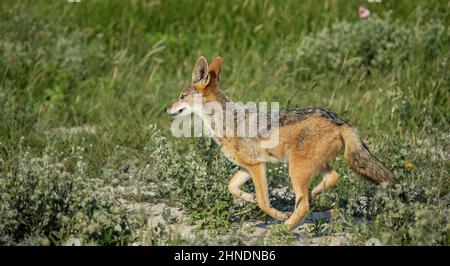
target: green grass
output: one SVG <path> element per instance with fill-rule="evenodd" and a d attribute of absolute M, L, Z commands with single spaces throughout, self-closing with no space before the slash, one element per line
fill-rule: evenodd
<path fill-rule="evenodd" d="M 358 179 L 338 160 L 335 164 L 344 178 L 317 203 L 341 210 L 328 233 L 352 233 L 352 243 L 361 244 L 373 235 L 390 244 L 449 244 L 449 111 L 449 4 L 445 1 L 385 1 L 367 4 L 372 13 L 371 19 L 362 21 L 356 14 L 360 1 L 229 1 L 83 1 L 79 3 L 64 1 L 22 1 L 2 0 L 0 4 L 0 170 L 2 200 L 10 203 L 2 205 L 0 234 L 2 242 L 13 244 L 30 239 L 51 239 L 50 243 L 59 244 L 73 233 L 62 233 L 60 228 L 69 228 L 68 222 L 54 218 L 52 206 L 47 211 L 49 221 L 35 221 L 40 211 L 25 212 L 33 206 L 33 199 L 20 198 L 36 185 L 18 177 L 36 176 L 38 182 L 49 173 L 55 185 L 68 181 L 67 191 L 90 190 L 86 186 L 64 179 L 63 172 L 75 179 L 80 175 L 92 180 L 100 190 L 107 185 L 161 182 L 157 197 L 150 199 L 138 193 L 139 201 L 162 201 L 181 206 L 193 214 L 192 221 L 202 227 L 229 230 L 236 226 L 232 217 L 246 215 L 252 217 L 263 216 L 254 207 L 240 208 L 233 205 L 226 191 L 226 179 L 233 174 L 234 167 L 224 161 L 217 149 L 196 139 L 175 139 L 170 136 L 170 117 L 164 114 L 164 109 L 189 82 L 193 65 L 199 55 L 210 58 L 220 54 L 224 61 L 220 87 L 232 98 L 242 101 L 277 101 L 282 106 L 318 106 L 330 108 L 357 127 L 371 148 L 401 179 L 401 187 L 386 189 L 374 187 Z M 129 233 L 117 233 L 112 225 L 106 224 L 100 233 L 87 233 L 89 241 L 105 244 L 128 244 L 136 239 L 135 229 L 144 226 L 141 218 L 132 219 Z M 75 207 L 69 201 L 60 211 L 72 216 L 80 210 L 97 223 L 89 206 Z M 96 133 L 63 134 L 57 133 L 73 127 L 94 127 Z M 130 222 L 115 211 L 108 211 L 114 204 L 97 208 L 125 223 Z M 285 172 L 280 178 L 271 178 L 273 186 L 289 183 Z M 358 200 L 364 195 L 374 204 L 362 209 Z M 19 203 L 25 204 L 23 213 L 12 213 Z M 148 130 L 149 124 L 155 124 L 163 132 L 155 134 L 155 130 Z M 16 185 L 25 186 L 22 192 L 10 192 Z M 58 202 L 58 196 L 44 194 L 49 200 Z M 55 187 L 61 197 L 67 193 L 65 189 Z M 385 206 L 385 210 L 374 210 L 376 203 Z M 73 204 L 81 204 L 83 197 L 78 195 Z M 39 160 L 27 164 L 25 158 Z M 91 200 L 97 198 L 95 194 L 85 196 Z M 199 181 L 186 186 L 194 177 Z M 206 192 L 204 182 L 211 182 Z M 412 170 L 404 165 L 412 162 Z M 76 224 L 74 216 L 68 219 Z"/>

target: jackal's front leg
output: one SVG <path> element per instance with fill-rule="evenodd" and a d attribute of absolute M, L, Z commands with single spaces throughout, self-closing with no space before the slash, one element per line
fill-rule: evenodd
<path fill-rule="evenodd" d="M 256 203 L 255 195 L 254 194 L 242 191 L 240 188 L 243 185 L 251 178 L 249 173 L 248 172 L 244 170 L 240 170 L 233 176 L 228 185 L 228 189 L 231 194 L 248 202 Z"/>
<path fill-rule="evenodd" d="M 245 167 L 251 175 L 255 188 L 256 193 L 256 197 L 258 204 L 262 211 L 263 211 L 272 217 L 278 220 L 285 220 L 290 216 L 286 213 L 284 213 L 274 208 L 270 205 L 269 200 L 268 186 L 266 176 L 264 163 L 259 163 L 261 164 Z"/>

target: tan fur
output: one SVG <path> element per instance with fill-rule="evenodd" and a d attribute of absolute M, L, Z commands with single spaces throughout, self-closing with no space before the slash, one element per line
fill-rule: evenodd
<path fill-rule="evenodd" d="M 225 155 L 242 169 L 231 180 L 228 188 L 232 194 L 247 201 L 254 201 L 255 196 L 238 188 L 251 178 L 255 186 L 256 200 L 260 208 L 269 215 L 278 220 L 285 220 L 289 228 L 293 228 L 308 214 L 310 201 L 336 182 L 340 176 L 328 165 L 340 152 L 344 152 L 344 158 L 353 170 L 372 181 L 378 183 L 382 181 L 393 181 L 394 177 L 369 151 L 363 143 L 353 127 L 347 122 L 338 118 L 335 114 L 323 109 L 309 108 L 307 109 L 292 109 L 282 111 L 280 119 L 279 136 L 279 143 L 276 147 L 268 149 L 261 148 L 260 143 L 266 138 L 258 137 L 253 138 L 221 137 L 217 139 Z M 271 162 L 276 160 L 287 161 L 289 165 L 289 173 L 296 197 L 295 209 L 291 216 L 279 211 L 270 206 L 268 188 L 265 167 L 265 162 Z M 209 67 L 208 75 L 198 77 L 193 74 L 193 78 L 196 82 L 184 90 L 183 94 L 189 94 L 193 87 L 198 92 L 202 93 L 204 102 L 216 101 L 224 105 L 229 99 L 218 89 L 218 84 L 222 60 L 218 56 Z M 318 174 L 323 177 L 323 181 L 309 193 L 308 186 L 312 178 Z M 181 101 L 189 101 L 179 99 L 168 108 L 171 108 Z M 195 71 L 201 73 L 202 69 L 196 65 Z M 206 64 L 201 57 L 197 63 Z"/>

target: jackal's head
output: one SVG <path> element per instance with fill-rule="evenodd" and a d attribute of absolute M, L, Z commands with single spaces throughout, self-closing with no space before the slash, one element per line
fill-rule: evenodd
<path fill-rule="evenodd" d="M 217 90 L 222 60 L 220 57 L 216 57 L 209 66 L 205 57 L 199 56 L 192 73 L 192 79 L 189 85 L 182 90 L 180 96 L 173 103 L 168 106 L 166 110 L 168 114 L 172 115 L 172 117 L 176 117 L 188 115 L 196 111 L 196 107 L 194 104 L 195 95 L 203 103 L 211 101 L 214 101 L 214 92 Z"/>

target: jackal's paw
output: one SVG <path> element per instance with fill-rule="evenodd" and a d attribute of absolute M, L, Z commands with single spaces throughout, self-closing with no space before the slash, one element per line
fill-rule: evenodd
<path fill-rule="evenodd" d="M 284 223 L 285 226 L 287 226 L 288 230 L 292 231 L 293 230 L 294 230 L 296 226 L 297 225 L 288 220 L 287 219 Z"/>
<path fill-rule="evenodd" d="M 241 191 L 237 196 L 236 194 L 237 198 L 238 198 L 242 200 L 247 202 L 256 203 L 257 201 L 256 202 L 256 197 L 254 193 L 249 193 Z"/>
<path fill-rule="evenodd" d="M 288 219 L 292 214 L 292 212 L 281 212 L 280 217 L 281 218 L 278 220 L 283 221 L 289 220 Z"/>
<path fill-rule="evenodd" d="M 248 202 L 254 203 L 258 202 L 256 201 L 256 197 L 255 193 L 244 193 L 246 194 L 242 195 L 242 199 L 243 199 Z"/>

